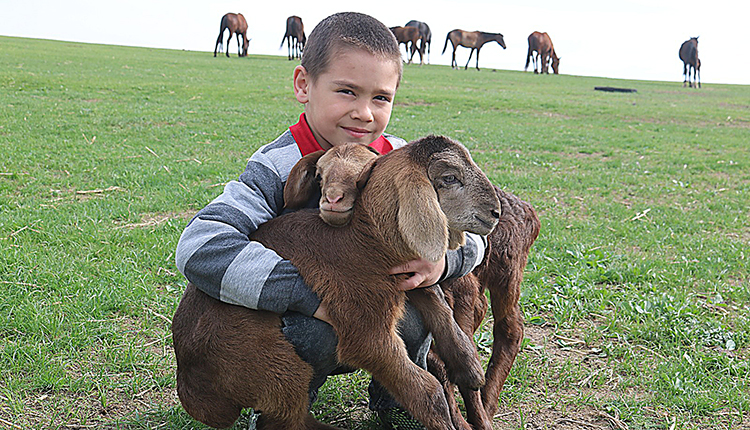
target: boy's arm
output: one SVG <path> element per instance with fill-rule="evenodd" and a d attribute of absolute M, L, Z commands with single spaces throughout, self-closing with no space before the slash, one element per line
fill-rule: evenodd
<path fill-rule="evenodd" d="M 190 282 L 209 295 L 222 301 L 255 309 L 266 310 L 281 314 L 290 309 L 312 317 L 321 302 L 303 281 L 297 269 L 273 251 L 247 238 L 261 224 L 278 215 L 283 207 L 283 181 L 289 173 L 286 165 L 294 162 L 272 164 L 258 151 L 249 162 L 247 168 L 238 181 L 228 183 L 223 193 L 196 215 L 187 226 L 179 240 L 175 256 L 177 267 Z"/>
<path fill-rule="evenodd" d="M 487 237 L 471 233 L 465 233 L 466 239 L 466 244 L 455 250 L 448 250 L 446 254 L 446 267 L 443 275 L 438 282 L 461 277 L 469 273 L 483 261 L 487 244 Z"/>

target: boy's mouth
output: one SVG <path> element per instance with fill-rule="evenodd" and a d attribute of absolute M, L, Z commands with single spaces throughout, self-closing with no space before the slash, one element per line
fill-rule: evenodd
<path fill-rule="evenodd" d="M 353 127 L 343 127 L 344 130 L 352 136 L 360 138 L 370 134 L 369 130 Z"/>

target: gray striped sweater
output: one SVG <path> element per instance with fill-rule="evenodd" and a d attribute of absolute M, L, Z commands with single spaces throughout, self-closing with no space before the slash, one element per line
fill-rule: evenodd
<path fill-rule="evenodd" d="M 312 317 L 321 301 L 303 280 L 296 268 L 273 251 L 247 238 L 261 224 L 281 214 L 283 207 L 283 188 L 292 167 L 303 155 L 291 132 L 287 130 L 274 141 L 259 148 L 251 157 L 241 177 L 226 184 L 224 192 L 196 214 L 186 227 L 179 240 L 175 254 L 177 267 L 188 280 L 209 295 L 224 302 L 282 314 L 287 311 L 295 311 Z M 468 233 L 466 246 L 447 253 L 445 279 L 462 276 L 470 272 L 484 257 L 486 238 Z M 386 135 L 394 149 L 407 144 L 403 139 Z"/>

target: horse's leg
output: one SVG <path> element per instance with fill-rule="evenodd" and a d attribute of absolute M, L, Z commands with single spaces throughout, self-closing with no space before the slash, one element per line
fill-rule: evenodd
<path fill-rule="evenodd" d="M 479 58 L 479 54 L 481 47 L 479 47 L 478 49 L 477 47 L 476 60 L 476 68 L 479 72 L 480 69 L 478 65 Z"/>
<path fill-rule="evenodd" d="M 696 74 L 696 76 L 698 88 L 701 88 L 700 79 L 700 68 L 698 67 L 695 68 Z"/>
<path fill-rule="evenodd" d="M 474 52 L 475 48 L 471 48 L 471 49 L 469 57 L 465 66 L 465 70 L 469 69 L 468 68 L 468 65 L 471 59 Z"/>
<path fill-rule="evenodd" d="M 684 78 L 683 83 L 683 87 L 685 87 L 688 79 L 688 63 L 686 62 L 684 62 L 683 67 L 683 74 Z"/>

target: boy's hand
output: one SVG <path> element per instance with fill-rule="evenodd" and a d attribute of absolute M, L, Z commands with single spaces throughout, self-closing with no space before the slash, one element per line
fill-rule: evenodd
<path fill-rule="evenodd" d="M 445 259 L 441 258 L 437 262 L 433 262 L 423 259 L 413 260 L 402 265 L 392 268 L 389 273 L 393 275 L 405 274 L 407 277 L 399 283 L 398 288 L 403 291 L 411 290 L 416 288 L 427 287 L 436 284 L 442 275 L 445 269 Z"/>

